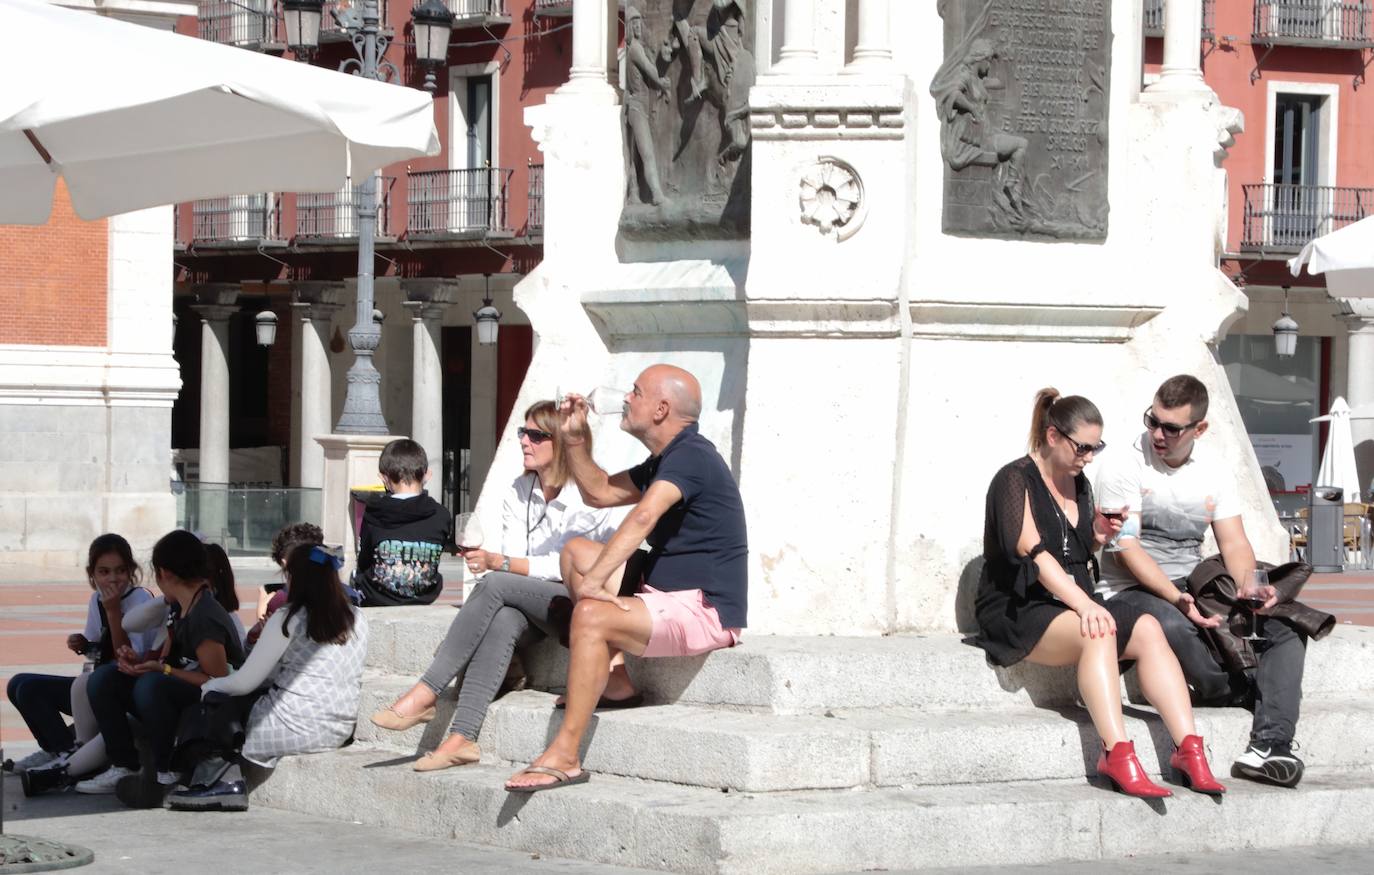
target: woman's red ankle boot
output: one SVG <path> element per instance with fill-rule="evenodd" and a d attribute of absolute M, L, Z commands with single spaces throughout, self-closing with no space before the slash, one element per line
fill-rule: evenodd
<path fill-rule="evenodd" d="M 1104 745 L 1103 752 L 1097 764 L 1097 773 L 1110 779 L 1117 789 L 1124 794 L 1141 798 L 1163 798 L 1173 796 L 1171 791 L 1150 781 L 1136 756 L 1133 743 L 1128 741 L 1118 743 L 1108 751 Z"/>
<path fill-rule="evenodd" d="M 1221 796 L 1227 789 L 1215 779 L 1207 761 L 1202 737 L 1196 735 L 1189 735 L 1178 745 L 1170 758 L 1170 765 L 1181 773 L 1184 785 L 1197 792 Z"/>

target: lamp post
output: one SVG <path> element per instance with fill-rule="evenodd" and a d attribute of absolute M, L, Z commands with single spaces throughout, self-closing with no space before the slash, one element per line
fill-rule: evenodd
<path fill-rule="evenodd" d="M 255 326 L 256 340 L 258 345 L 265 348 L 273 345 L 276 336 L 278 319 L 275 313 L 269 310 L 265 310 L 255 314 Z"/>
<path fill-rule="evenodd" d="M 423 88 L 432 94 L 437 91 L 436 71 L 444 66 L 447 60 L 448 45 L 455 16 L 441 0 L 425 0 L 412 10 L 412 15 L 416 60 L 427 70 Z"/>
<path fill-rule="evenodd" d="M 374 254 L 377 211 L 375 174 L 369 174 L 357 184 L 358 265 L 355 324 L 347 334 L 356 359 L 347 372 L 345 402 L 334 431 L 349 434 L 387 434 L 387 428 L 380 404 L 380 375 L 372 360 L 381 338 L 381 328 L 374 318 Z M 378 0 L 361 0 L 361 20 L 352 9 L 333 13 L 336 22 L 348 35 L 358 57 L 345 60 L 338 69 L 378 81 L 391 82 L 399 78 L 395 65 L 382 59 L 391 38 L 381 30 Z M 285 0 L 284 9 L 287 16 L 288 44 L 299 57 L 309 57 L 317 49 L 323 0 Z"/>

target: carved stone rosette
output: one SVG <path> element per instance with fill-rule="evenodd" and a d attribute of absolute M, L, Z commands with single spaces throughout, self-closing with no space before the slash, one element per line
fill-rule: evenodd
<path fill-rule="evenodd" d="M 826 156 L 816 163 L 801 177 L 799 199 L 802 223 L 817 226 L 823 236 L 835 233 L 837 242 L 842 242 L 853 236 L 862 225 L 864 214 L 864 190 L 861 178 L 853 167 L 840 159 Z"/>

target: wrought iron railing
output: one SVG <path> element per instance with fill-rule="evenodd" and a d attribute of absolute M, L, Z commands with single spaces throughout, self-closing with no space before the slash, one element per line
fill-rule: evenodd
<path fill-rule="evenodd" d="M 360 24 L 364 0 L 325 0 L 323 7 L 320 28 L 320 40 L 325 41 L 342 41 L 348 39 L 348 34 L 337 23 L 332 13 L 336 11 L 342 14 L 349 11 L 356 15 Z M 389 0 L 378 0 L 379 14 L 379 29 L 390 32 L 392 28 L 389 21 Z"/>
<path fill-rule="evenodd" d="M 1164 7 L 1166 0 L 1143 0 L 1143 29 L 1146 36 L 1157 37 L 1162 37 L 1164 32 Z M 1210 39 L 1215 35 L 1215 0 L 1203 0 L 1203 13 L 1201 31 L 1201 38 Z"/>
<path fill-rule="evenodd" d="M 280 195 L 271 193 L 230 196 L 200 200 L 193 202 L 192 244 L 217 244 L 280 239 Z"/>
<path fill-rule="evenodd" d="M 560 16 L 570 16 L 572 13 L 572 0 L 535 0 L 534 11 L 535 15 Z"/>
<path fill-rule="evenodd" d="M 513 170 L 501 168 L 477 168 L 479 169 L 412 172 L 408 175 L 408 231 L 409 235 L 462 234 L 508 232 L 508 192 Z"/>
<path fill-rule="evenodd" d="M 1285 251 L 1298 251 L 1312 239 L 1364 218 L 1374 212 L 1374 188 L 1360 188 L 1282 184 L 1252 184 L 1243 186 L 1244 200 L 1244 223 L 1241 248 L 1246 250 Z"/>
<path fill-rule="evenodd" d="M 273 0 L 200 0 L 197 17 L 198 35 L 204 40 L 252 48 L 260 48 L 268 44 L 279 42 L 279 18 Z"/>
<path fill-rule="evenodd" d="M 509 17 L 506 8 L 506 0 L 443 0 L 454 15 L 455 24 L 460 26 L 465 23 L 479 22 L 490 19 L 504 19 Z"/>
<path fill-rule="evenodd" d="M 273 487 L 242 487 L 237 484 L 195 483 L 172 483 L 176 506 L 176 524 L 178 528 L 200 533 L 209 540 L 222 545 L 231 554 L 267 555 L 271 549 L 273 535 L 285 525 L 296 522 L 321 523 L 321 489 Z"/>
<path fill-rule="evenodd" d="M 1366 0 L 1255 0 L 1252 41 L 1265 44 L 1326 45 L 1345 47 L 1374 47 L 1374 4 Z"/>
<path fill-rule="evenodd" d="M 352 238 L 359 236 L 357 208 L 361 198 L 359 185 L 347 185 L 337 192 L 315 193 L 300 193 L 296 195 L 296 234 L 297 238 L 322 239 Z M 390 237 L 390 217 L 391 193 L 396 177 L 378 177 L 376 185 L 377 220 L 376 236 Z"/>
<path fill-rule="evenodd" d="M 542 234 L 544 225 L 544 164 L 529 164 L 528 169 L 528 181 L 527 194 L 528 204 L 527 235 L 533 235 Z"/>

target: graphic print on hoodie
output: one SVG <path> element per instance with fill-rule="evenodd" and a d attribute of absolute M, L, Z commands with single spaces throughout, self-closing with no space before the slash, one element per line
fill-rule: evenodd
<path fill-rule="evenodd" d="M 441 592 L 443 581 L 439 566 L 444 546 L 450 540 L 451 518 L 446 508 L 423 492 L 412 497 L 401 498 L 385 494 L 370 499 L 365 509 L 359 539 L 358 562 L 354 585 L 363 592 L 365 606 L 394 606 L 432 603 Z"/>

